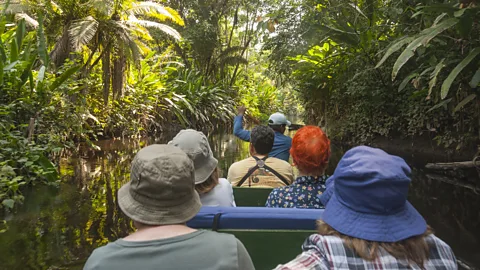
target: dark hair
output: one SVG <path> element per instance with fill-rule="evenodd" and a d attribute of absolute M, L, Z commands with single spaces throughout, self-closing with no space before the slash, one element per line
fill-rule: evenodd
<path fill-rule="evenodd" d="M 261 155 L 265 155 L 269 153 L 272 149 L 274 142 L 274 132 L 270 127 L 264 126 L 257 126 L 253 128 L 251 132 L 250 141 L 254 148 L 257 153 Z"/>
<path fill-rule="evenodd" d="M 268 126 L 275 131 L 279 132 L 283 132 L 283 129 L 286 128 L 286 125 L 275 125 L 269 124 Z"/>
<path fill-rule="evenodd" d="M 323 221 L 321 220 L 317 220 L 318 234 L 326 236 L 336 236 L 341 238 L 347 247 L 354 251 L 359 256 L 363 259 L 369 261 L 377 260 L 381 249 L 385 250 L 392 256 L 398 259 L 406 260 L 410 264 L 414 263 L 422 269 L 425 269 L 424 264 L 429 258 L 430 254 L 429 253 L 430 248 L 425 239 L 428 235 L 433 234 L 433 229 L 429 226 L 427 226 L 427 230 L 421 235 L 411 237 L 407 239 L 396 242 L 381 242 L 369 241 L 352 237 L 342 234 Z"/>

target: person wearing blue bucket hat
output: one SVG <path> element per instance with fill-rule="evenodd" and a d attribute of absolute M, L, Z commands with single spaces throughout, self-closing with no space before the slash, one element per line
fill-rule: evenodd
<path fill-rule="evenodd" d="M 420 214 L 407 200 L 411 172 L 410 168 L 402 158 L 388 154 L 380 149 L 364 146 L 360 146 L 347 151 L 340 161 L 334 173 L 327 183 L 327 189 L 320 198 L 326 206 L 322 219 L 318 221 L 318 234 L 311 235 L 302 246 L 303 252 L 295 259 L 284 265 L 280 265 L 275 269 L 457 269 L 456 259 L 450 247 L 434 235 L 431 229 Z"/>

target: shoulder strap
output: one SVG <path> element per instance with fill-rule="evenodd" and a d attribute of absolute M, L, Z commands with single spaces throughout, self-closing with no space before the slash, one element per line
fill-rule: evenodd
<path fill-rule="evenodd" d="M 264 165 L 264 169 L 265 168 L 271 172 L 278 178 L 286 185 L 290 185 L 290 184 L 286 178 L 282 175 L 270 167 L 266 165 Z"/>
<path fill-rule="evenodd" d="M 250 168 L 246 175 L 238 182 L 236 186 L 239 187 L 241 187 L 246 180 L 258 169 L 259 169 L 258 162 L 260 160 L 264 161 L 269 157 L 267 156 L 261 159 L 255 156 L 252 157 L 257 161 L 257 163 L 254 167 Z M 290 184 L 286 178 L 270 167 L 265 164 L 264 165 L 263 167 L 271 172 L 278 178 L 286 185 L 290 185 Z"/>
<path fill-rule="evenodd" d="M 238 182 L 236 186 L 239 187 L 241 187 L 243 184 L 248 178 L 251 174 L 252 175 L 258 168 L 259 170 L 258 161 L 261 160 L 265 161 L 268 157 L 269 156 L 266 156 L 261 159 L 255 156 L 251 156 L 257 161 L 257 163 L 254 167 L 250 168 L 246 175 Z"/>

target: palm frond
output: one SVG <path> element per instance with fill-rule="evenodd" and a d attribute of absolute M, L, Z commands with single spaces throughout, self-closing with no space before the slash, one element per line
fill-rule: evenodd
<path fill-rule="evenodd" d="M 150 33 L 147 28 L 135 23 L 131 23 L 133 24 L 129 24 L 130 31 L 136 36 L 146 41 L 150 41 L 153 40 L 152 35 L 151 37 Z M 129 18 L 130 21 L 134 21 L 138 19 L 133 15 L 130 15 Z"/>
<path fill-rule="evenodd" d="M 15 14 L 15 19 L 18 20 L 24 19 L 26 23 L 30 26 L 31 26 L 36 29 L 39 25 L 38 21 L 29 16 L 28 14 L 24 13 L 19 13 Z"/>
<path fill-rule="evenodd" d="M 128 22 L 130 24 L 136 24 L 149 28 L 155 28 L 160 30 L 178 40 L 180 40 L 181 36 L 178 32 L 178 31 L 171 27 L 167 25 L 159 23 L 146 20 L 133 19 L 129 19 Z"/>
<path fill-rule="evenodd" d="M 31 10 L 32 8 L 32 6 L 25 4 L 20 1 L 6 1 L 2 0 L 0 3 L 1 10 L 6 14 L 11 14 L 24 13 Z"/>
<path fill-rule="evenodd" d="M 157 18 L 162 21 L 169 20 L 181 26 L 184 26 L 184 22 L 178 13 L 173 9 L 168 7 L 164 7 L 164 6 L 154 2 L 148 1 L 144 1 L 146 2 L 141 2 L 135 3 L 135 1 L 129 11 L 130 14 L 139 14 Z"/>
<path fill-rule="evenodd" d="M 98 12 L 103 14 L 107 16 L 111 15 L 114 9 L 114 1 L 112 0 L 91 0 L 81 5 L 91 7 L 94 9 Z"/>
<path fill-rule="evenodd" d="M 91 15 L 86 18 L 79 20 L 73 22 L 69 30 L 70 38 L 72 45 L 75 50 L 79 50 L 82 46 L 88 44 L 96 34 L 98 28 L 99 22 L 95 20 Z"/>
<path fill-rule="evenodd" d="M 146 55 L 150 53 L 151 51 L 150 47 L 144 43 L 139 40 L 135 40 L 135 42 L 137 45 L 142 55 Z"/>
<path fill-rule="evenodd" d="M 240 56 L 228 56 L 222 59 L 221 60 L 220 65 L 222 66 L 231 65 L 244 64 L 248 64 L 248 60 Z"/>
<path fill-rule="evenodd" d="M 115 30 L 116 36 L 118 41 L 122 41 L 118 45 L 123 48 L 126 55 L 130 58 L 137 64 L 138 64 L 142 56 L 141 50 L 142 52 L 142 50 L 136 42 L 135 38 L 131 36 L 131 32 L 129 28 L 125 26 L 122 22 L 116 22 L 115 25 L 116 25 Z"/>

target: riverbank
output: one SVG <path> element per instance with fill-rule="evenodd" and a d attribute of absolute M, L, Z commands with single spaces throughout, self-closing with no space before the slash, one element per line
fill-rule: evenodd
<path fill-rule="evenodd" d="M 447 148 L 437 145 L 435 141 L 431 138 L 426 136 L 419 136 L 404 138 L 406 137 L 389 138 L 377 136 L 364 145 L 367 145 L 383 149 L 388 152 L 396 153 L 403 156 L 416 156 L 420 158 L 430 158 L 434 157 L 438 162 L 448 162 L 467 161 L 471 161 L 477 152 L 477 150 L 474 146 L 458 150 L 452 147 L 453 148 Z M 332 141 L 339 145 L 349 147 L 347 146 L 359 145 L 354 143 L 336 140 Z"/>

